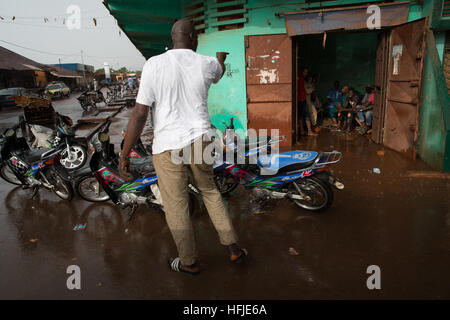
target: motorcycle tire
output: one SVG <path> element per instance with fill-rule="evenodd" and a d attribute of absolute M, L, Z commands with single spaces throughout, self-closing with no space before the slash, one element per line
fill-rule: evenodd
<path fill-rule="evenodd" d="M 8 166 L 4 161 L 0 166 L 0 177 L 7 182 L 14 185 L 22 185 L 22 184 L 19 179 L 17 179 Z"/>
<path fill-rule="evenodd" d="M 330 207 L 332 203 L 334 198 L 333 191 L 328 183 L 316 177 L 313 176 L 291 182 L 288 187 L 290 192 L 294 194 L 299 194 L 298 189 L 296 188 L 300 188 L 303 193 L 311 197 L 320 192 L 323 198 L 318 204 L 310 204 L 302 202 L 304 200 L 291 199 L 296 205 L 306 210 L 317 213 L 326 211 Z M 313 189 L 313 192 L 310 190 Z"/>
<path fill-rule="evenodd" d="M 228 194 L 234 190 L 238 185 L 239 183 L 234 180 L 229 174 L 225 173 L 216 173 L 218 174 L 214 174 L 214 181 L 217 187 L 217 188 L 222 195 Z"/>
<path fill-rule="evenodd" d="M 64 200 L 70 201 L 73 197 L 74 193 L 73 188 L 70 182 L 66 181 L 60 176 L 59 176 L 57 172 L 51 169 L 50 174 L 50 180 L 54 186 L 53 192 L 59 197 Z"/>
<path fill-rule="evenodd" d="M 104 202 L 110 200 L 109 196 L 103 190 L 100 184 L 92 174 L 86 174 L 76 179 L 75 185 L 75 190 L 78 195 L 83 199 L 90 202 Z M 89 191 L 93 191 L 93 193 L 98 192 L 97 196 L 89 194 Z"/>

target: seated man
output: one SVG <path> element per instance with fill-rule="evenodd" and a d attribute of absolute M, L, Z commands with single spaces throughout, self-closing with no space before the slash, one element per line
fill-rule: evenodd
<path fill-rule="evenodd" d="M 366 93 L 360 104 L 356 108 L 358 118 L 364 130 L 364 132 L 367 132 L 370 128 L 372 124 L 373 113 L 374 101 L 375 97 L 374 90 L 372 87 L 368 86 L 366 88 Z"/>
<path fill-rule="evenodd" d="M 329 116 L 332 120 L 333 122 L 333 126 L 337 127 L 336 113 L 337 109 L 342 102 L 342 92 L 340 88 L 338 87 L 340 86 L 339 81 L 335 81 L 334 86 L 334 88 L 330 89 L 327 96 L 328 100 L 328 106 Z"/>
<path fill-rule="evenodd" d="M 351 102 L 355 100 L 357 97 L 356 91 L 352 88 L 346 85 L 343 89 L 343 93 L 345 93 L 345 95 L 343 95 L 342 103 L 340 105 L 338 109 L 338 127 L 343 130 L 347 129 L 348 131 L 349 129 L 349 125 L 353 119 L 352 116 L 352 104 Z"/>

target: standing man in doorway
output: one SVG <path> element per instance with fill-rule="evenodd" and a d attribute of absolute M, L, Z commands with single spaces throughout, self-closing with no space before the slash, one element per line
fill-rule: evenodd
<path fill-rule="evenodd" d="M 298 108 L 297 106 L 299 123 L 300 134 L 302 135 L 304 134 L 303 119 L 306 123 L 307 131 L 307 135 L 312 136 L 317 136 L 317 134 L 312 131 L 311 126 L 311 119 L 306 99 L 307 95 L 305 87 L 305 81 L 308 75 L 308 68 L 302 68 L 300 76 L 297 79 L 297 96 Z"/>
<path fill-rule="evenodd" d="M 196 262 L 197 255 L 193 229 L 189 214 L 188 193 L 188 174 L 191 170 L 196 186 L 200 189 L 206 207 L 222 244 L 228 248 L 229 257 L 232 262 L 240 261 L 248 252 L 237 245 L 237 236 L 232 225 L 227 209 L 213 179 L 213 168 L 201 159 L 201 165 L 193 162 L 194 149 L 206 147 L 206 133 L 211 127 L 207 103 L 208 90 L 211 84 L 219 82 L 225 71 L 226 52 L 216 52 L 217 59 L 197 54 L 197 34 L 192 24 L 185 20 L 179 20 L 173 25 L 171 33 L 173 48 L 163 54 L 150 58 L 144 66 L 135 108 L 130 118 L 119 164 L 120 175 L 124 178 L 131 178 L 129 171 L 130 162 L 128 156 L 131 149 L 140 135 L 146 122 L 149 106 L 154 106 L 154 126 L 153 159 L 168 225 L 178 250 L 179 257 L 170 260 L 169 265 L 172 270 L 196 275 L 200 270 Z M 172 160 L 185 150 L 191 150 L 191 163 L 176 163 Z"/>

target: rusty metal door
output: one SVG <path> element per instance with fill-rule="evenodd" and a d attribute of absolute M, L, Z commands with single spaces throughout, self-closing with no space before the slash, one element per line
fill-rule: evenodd
<path fill-rule="evenodd" d="M 418 120 L 420 104 L 420 97 L 424 54 L 425 50 L 425 38 L 427 23 L 427 19 L 422 19 L 393 28 L 391 32 L 391 46 L 389 58 L 390 60 L 385 130 L 384 140 L 384 144 L 388 147 L 403 153 L 412 158 L 416 158 L 416 144 L 418 133 Z"/>
<path fill-rule="evenodd" d="M 292 40 L 285 34 L 278 34 L 274 35 L 267 35 L 245 36 L 246 79 L 247 103 L 247 110 L 248 128 L 257 130 L 262 129 L 267 129 L 270 135 L 270 129 L 280 129 L 280 135 L 285 135 L 287 140 L 280 145 L 288 146 L 292 145 L 292 111 L 293 107 L 292 100 L 293 90 L 292 86 L 293 80 Z"/>
<path fill-rule="evenodd" d="M 372 126 L 373 130 L 371 136 L 372 140 L 378 144 L 383 142 L 384 125 L 385 115 L 385 109 L 386 93 L 388 73 L 389 53 L 389 31 L 384 31 L 378 35 L 375 80 L 374 86 L 375 96 L 375 103 L 373 111 L 373 115 Z"/>

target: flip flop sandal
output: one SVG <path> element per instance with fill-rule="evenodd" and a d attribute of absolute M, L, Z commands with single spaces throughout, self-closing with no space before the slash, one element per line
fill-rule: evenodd
<path fill-rule="evenodd" d="M 200 271 L 200 270 L 193 272 L 182 268 L 181 262 L 179 257 L 172 259 L 169 260 L 169 266 L 171 270 L 178 272 L 183 272 L 192 275 L 197 275 Z"/>
<path fill-rule="evenodd" d="M 248 255 L 248 251 L 246 249 L 242 248 L 240 249 L 242 253 L 236 258 L 234 260 L 230 260 L 232 261 L 230 262 L 237 263 L 241 262 L 244 258 L 245 257 Z"/>

